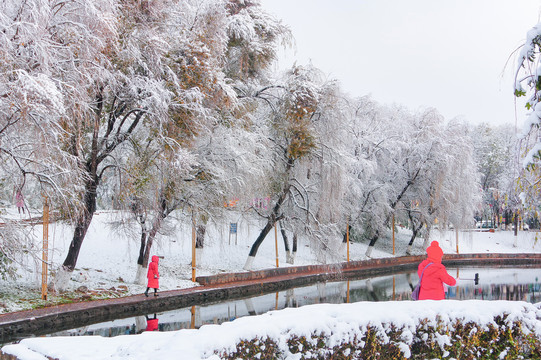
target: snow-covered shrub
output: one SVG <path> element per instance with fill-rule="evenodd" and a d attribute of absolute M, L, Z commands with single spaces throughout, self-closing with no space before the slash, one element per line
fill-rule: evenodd
<path fill-rule="evenodd" d="M 451 324 L 439 318 L 435 323 L 426 319 L 420 321 L 413 335 L 407 327 L 399 328 L 392 324 L 383 328 L 370 325 L 361 329 L 361 335 L 355 334 L 349 339 L 344 338 L 337 344 L 331 333 L 313 332 L 310 337 L 291 335 L 286 344 L 279 344 L 279 341 L 268 337 L 242 340 L 237 345 L 235 351 L 230 352 L 226 351 L 219 353 L 220 359 L 269 359 L 324 360 L 339 359 L 343 360 L 356 359 L 370 360 L 429 359 L 459 359 L 463 360 L 486 359 L 541 359 L 541 340 L 532 332 L 517 321 L 510 323 L 505 315 L 494 317 L 494 322 L 485 326 L 472 322 L 465 322 L 458 320 Z"/>

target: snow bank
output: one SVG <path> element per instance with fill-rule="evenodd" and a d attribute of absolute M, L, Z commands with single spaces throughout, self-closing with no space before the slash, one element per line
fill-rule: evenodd
<path fill-rule="evenodd" d="M 107 338 L 95 336 L 35 338 L 24 339 L 18 344 L 3 346 L 2 351 L 7 354 L 15 355 L 21 360 L 46 360 L 48 356 L 59 360 L 140 359 L 157 358 L 161 360 L 176 359 L 181 358 L 185 360 L 220 359 L 214 352 L 234 352 L 238 343 L 242 340 L 261 339 L 268 337 L 276 342 L 285 355 L 283 359 L 294 358 L 287 348 L 287 340 L 296 336 L 310 338 L 311 334 L 325 333 L 327 342 L 331 345 L 350 341 L 355 337 L 360 338 L 363 332 L 369 326 L 379 330 L 389 328 L 390 324 L 403 329 L 403 343 L 399 346 L 407 355 L 417 327 L 425 319 L 428 325 L 436 325 L 439 321 L 452 326 L 457 320 L 464 323 L 473 322 L 482 327 L 494 324 L 494 317 L 505 316 L 508 324 L 520 321 L 525 329 L 541 336 L 541 323 L 538 319 L 541 313 L 535 305 L 523 302 L 465 300 L 463 301 L 443 300 L 445 301 L 360 302 L 351 304 L 320 304 L 269 312 L 262 315 L 240 318 L 231 322 L 218 325 L 206 325 L 197 330 L 183 330 L 163 333 L 147 332 L 137 335 L 129 335 Z M 450 339 L 441 339 L 445 343 Z"/>

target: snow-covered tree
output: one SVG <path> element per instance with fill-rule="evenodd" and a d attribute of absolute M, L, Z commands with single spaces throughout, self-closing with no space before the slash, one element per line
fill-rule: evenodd
<path fill-rule="evenodd" d="M 415 117 L 406 109 L 401 107 L 394 107 L 386 110 L 379 119 L 381 131 L 373 134 L 370 146 L 367 150 L 371 158 L 377 164 L 368 186 L 364 192 L 363 201 L 364 208 L 361 219 L 364 235 L 370 241 L 365 255 L 369 257 L 377 241 L 384 233 L 394 212 L 406 199 L 405 197 L 412 191 L 413 185 L 417 184 L 424 170 L 429 167 L 425 163 L 424 149 L 431 149 L 430 145 L 424 143 L 421 139 L 424 135 L 424 128 L 420 131 L 416 131 L 414 124 Z"/>
<path fill-rule="evenodd" d="M 243 82 L 250 83 L 267 80 L 269 67 L 277 60 L 277 51 L 280 46 L 290 46 L 292 37 L 290 29 L 280 21 L 264 11 L 259 0 L 228 0 L 226 6 L 228 12 L 227 31 L 228 38 L 227 61 L 225 67 L 225 72 L 228 77 L 239 82 L 238 90 L 242 92 Z"/>
<path fill-rule="evenodd" d="M 514 93 L 516 97 L 526 96 L 526 107 L 529 111 L 521 136 L 524 138 L 532 139 L 524 143 L 529 146 L 523 162 L 523 167 L 528 168 L 537 166 L 541 158 L 541 99 L 540 88 L 541 90 L 541 69 L 539 65 L 539 60 L 541 56 L 541 22 L 529 30 L 527 34 L 525 43 L 518 55 L 515 82 Z"/>
<path fill-rule="evenodd" d="M 515 149 L 517 145 L 517 141 L 514 128 L 509 125 L 492 127 L 485 123 L 475 126 L 472 130 L 472 140 L 474 144 L 474 156 L 478 165 L 479 171 L 482 175 L 481 184 L 483 191 L 494 188 L 503 190 L 508 187 L 510 181 L 516 160 L 516 154 Z"/>
<path fill-rule="evenodd" d="M 350 223 L 354 232 L 370 242 L 365 256 L 370 256 L 374 246 L 381 237 L 385 237 L 392 216 L 401 221 L 410 222 L 413 229 L 411 243 L 423 228 L 429 230 L 436 219 L 444 219 L 462 223 L 467 220 L 450 214 L 458 213 L 461 208 L 465 218 L 471 210 L 471 203 L 475 203 L 470 188 L 460 189 L 459 185 L 476 189 L 475 175 L 469 176 L 466 171 L 472 170 L 471 161 L 471 150 L 468 146 L 469 139 L 462 126 L 449 127 L 434 108 L 413 112 L 399 106 L 383 106 L 375 104 L 368 99 L 363 99 L 356 110 L 351 133 L 355 135 L 353 143 L 355 151 L 353 158 L 359 164 L 350 168 L 358 179 L 356 188 L 350 185 L 352 202 Z M 460 166 L 464 166 L 464 171 L 460 171 Z"/>
<path fill-rule="evenodd" d="M 455 228 L 468 228 L 472 226 L 474 211 L 477 207 L 479 202 L 478 182 L 479 176 L 473 158 L 473 150 L 468 128 L 465 124 L 456 120 L 445 122 L 442 117 L 432 108 L 414 117 L 414 128 L 419 137 L 415 137 L 413 141 L 420 150 L 416 151 L 417 155 L 409 158 L 410 163 L 419 155 L 418 159 L 423 166 L 417 166 L 418 175 L 408 192 L 405 196 L 401 206 L 407 214 L 414 232 L 409 244 L 408 254 L 415 239 L 415 232 L 425 227 L 425 247 L 429 244 L 429 236 L 432 225 L 437 222 L 439 226 L 444 227 L 451 223 Z"/>
<path fill-rule="evenodd" d="M 520 172 L 521 182 L 519 192 L 513 199 L 517 205 L 526 206 L 536 210 L 538 205 L 534 205 L 538 197 L 540 185 L 539 180 L 539 165 L 541 161 L 541 70 L 539 62 L 541 58 L 541 23 L 539 23 L 527 32 L 526 40 L 524 45 L 518 54 L 515 81 L 514 93 L 516 97 L 526 96 L 525 105 L 528 111 L 526 120 L 522 131 L 519 135 L 521 148 L 522 168 L 530 173 Z"/>
<path fill-rule="evenodd" d="M 467 229 L 473 226 L 473 216 L 481 201 L 481 195 L 479 191 L 479 180 L 480 176 L 474 158 L 474 149 L 471 139 L 468 125 L 458 120 L 452 120 L 443 125 L 441 135 L 443 139 L 439 163 L 432 168 L 432 178 L 437 178 L 441 181 L 438 185 L 437 192 L 431 207 L 442 228 L 450 223 L 457 229 Z"/>
<path fill-rule="evenodd" d="M 477 216 L 490 218 L 498 222 L 501 215 L 509 211 L 513 212 L 516 210 L 509 200 L 516 192 L 516 180 L 520 169 L 518 165 L 518 140 L 514 127 L 507 125 L 494 127 L 487 124 L 481 124 L 472 128 L 471 135 L 472 141 L 474 145 L 474 157 L 481 175 L 481 186 L 480 190 L 483 194 L 484 202 L 483 208 L 479 210 Z"/>
<path fill-rule="evenodd" d="M 251 115 L 230 85 L 235 83 L 238 88 L 244 82 L 260 77 L 275 55 L 276 40 L 288 31 L 272 18 L 265 16 L 257 2 L 183 1 L 165 9 L 159 17 L 159 24 L 164 29 L 177 29 L 161 35 L 161 41 L 167 44 L 167 50 L 160 60 L 165 68 L 168 90 L 174 94 L 177 102 L 170 107 L 169 114 L 173 121 L 162 128 L 156 129 L 153 123 L 144 123 L 130 141 L 131 154 L 128 159 L 122 195 L 124 207 L 129 208 L 141 226 L 141 255 L 138 260 L 137 282 L 142 282 L 152 244 L 169 214 L 180 208 L 191 217 L 198 230 L 198 244 L 202 246 L 206 221 L 219 219 L 224 210 L 223 201 L 246 191 L 246 186 L 258 171 L 257 162 L 265 157 L 259 135 L 251 130 Z M 144 32 L 156 30 L 142 25 L 137 37 L 147 38 L 153 35 Z M 254 60 L 250 64 L 240 61 L 239 57 Z M 177 161 L 183 156 L 185 161 Z"/>
<path fill-rule="evenodd" d="M 151 246 L 169 214 L 180 207 L 191 217 L 198 230 L 198 244 L 202 246 L 206 222 L 212 219 L 216 220 L 224 212 L 223 201 L 242 191 L 241 187 L 249 182 L 246 177 L 257 171 L 257 153 L 262 149 L 257 137 L 250 130 L 250 118 L 230 84 L 247 81 L 261 75 L 275 55 L 274 47 L 284 28 L 273 19 L 265 16 L 256 2 L 210 1 L 182 1 L 163 9 L 157 20 L 160 27 L 170 31 L 160 34 L 160 40 L 168 47 L 159 61 L 163 64 L 168 91 L 173 92 L 175 101 L 168 112 L 172 122 L 156 130 L 153 123 L 144 123 L 130 143 L 133 150 L 129 159 L 131 166 L 126 167 L 128 177 L 123 190 L 124 206 L 130 209 L 141 226 L 141 255 L 138 260 L 137 282 L 143 281 Z M 150 38 L 155 28 L 139 25 L 138 38 Z M 251 64 L 244 63 L 239 68 L 239 56 L 254 60 Z M 144 9 L 158 11 L 149 5 Z M 135 39 L 134 45 L 140 44 L 141 40 Z"/>
<path fill-rule="evenodd" d="M 99 38 L 100 42 L 92 49 L 94 58 L 81 58 L 82 53 L 73 48 L 69 54 L 77 68 L 68 67 L 65 71 L 68 76 L 73 76 L 73 80 L 79 83 L 71 85 L 79 91 L 81 95 L 67 97 L 68 101 L 75 101 L 64 121 L 64 126 L 69 132 L 64 141 L 68 152 L 77 158 L 79 168 L 83 174 L 79 195 L 82 205 L 74 219 L 75 230 L 70 248 L 55 280 L 56 287 L 60 290 L 64 289 L 77 261 L 78 255 L 96 209 L 97 191 L 106 172 L 112 170 L 115 165 L 115 151 L 125 142 L 146 122 L 152 122 L 157 130 L 169 123 L 168 109 L 175 103 L 172 94 L 164 85 L 162 58 L 168 46 L 158 36 L 159 27 L 152 27 L 151 23 L 159 19 L 165 9 L 162 2 L 133 2 L 129 1 L 116 8 L 114 13 L 103 14 L 99 12 L 95 15 L 109 18 L 115 27 L 108 37 Z M 64 36 L 71 34 L 71 26 L 79 31 L 91 31 L 93 23 L 80 25 L 78 21 L 68 21 L 68 32 Z M 86 9 L 73 9 L 66 13 L 71 16 L 77 16 Z M 64 43 L 68 39 L 60 39 Z M 85 65 L 79 68 L 78 64 Z"/>
<path fill-rule="evenodd" d="M 301 234 L 310 241 L 310 250 L 316 253 L 319 260 L 323 263 L 330 261 L 338 262 L 342 259 L 340 250 L 342 242 L 341 235 L 345 230 L 347 222 L 344 206 L 348 190 L 348 146 L 346 124 L 348 120 L 348 102 L 346 96 L 340 92 L 339 82 L 333 81 L 325 81 L 320 91 L 318 109 L 311 123 L 315 145 L 315 149 L 299 160 L 291 172 L 291 193 L 282 206 L 282 210 L 284 217 L 280 222 L 283 236 L 288 232 L 292 233 L 294 239 Z M 293 253 L 287 253 L 289 245 L 285 236 L 284 239 L 288 263 L 294 263 L 295 250 L 293 246 Z"/>
<path fill-rule="evenodd" d="M 37 205 L 40 201 L 39 196 L 44 195 L 52 201 L 55 209 L 62 208 L 64 214 L 75 217 L 76 209 L 84 208 L 84 199 L 76 196 L 86 175 L 83 167 L 77 165 L 78 160 L 74 150 L 87 140 L 73 135 L 83 126 L 84 120 L 92 115 L 97 104 L 92 105 L 89 96 L 108 76 L 107 72 L 99 71 L 108 63 L 107 54 L 115 51 L 114 45 L 108 41 L 116 38 L 115 17 L 116 7 L 112 1 L 98 1 L 87 4 L 73 1 L 54 1 L 48 2 L 32 1 L 6 1 L 1 4 L 0 25 L 3 29 L 0 36 L 0 69 L 0 102 L 3 140 L 1 146 L 5 161 L 3 170 L 11 174 L 17 188 L 23 192 L 27 199 Z M 28 190 L 29 186 L 33 189 L 34 197 Z"/>
<path fill-rule="evenodd" d="M 245 268 L 250 269 L 260 245 L 276 223 L 284 217 L 283 207 L 288 199 L 297 195 L 303 196 L 303 190 L 296 186 L 297 181 L 294 175 L 294 170 L 301 160 L 312 153 L 317 147 L 313 123 L 319 119 L 321 97 L 325 94 L 326 83 L 320 71 L 310 66 L 305 67 L 295 66 L 286 73 L 283 84 L 267 87 L 254 93 L 252 98 L 264 100 L 267 114 L 261 127 L 267 130 L 272 147 L 272 172 L 266 175 L 266 182 L 271 198 L 269 209 L 258 213 L 267 220 L 265 225 L 252 246 L 246 263 Z M 308 206 L 305 202 L 298 206 Z"/>

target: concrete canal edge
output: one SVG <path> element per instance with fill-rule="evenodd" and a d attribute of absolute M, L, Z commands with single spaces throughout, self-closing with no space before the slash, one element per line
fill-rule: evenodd
<path fill-rule="evenodd" d="M 199 305 L 208 304 L 228 299 L 234 300 L 252 296 L 281 291 L 322 281 L 336 281 L 351 278 L 365 278 L 414 270 L 426 256 L 402 256 L 326 265 L 294 266 L 239 273 L 223 274 L 196 278 L 201 286 L 192 288 L 161 292 L 159 297 L 146 297 L 142 294 L 121 298 L 68 304 L 33 310 L 4 314 L 0 315 L 0 335 L 2 345 L 25 337 L 38 336 L 50 333 L 52 329 L 60 331 L 121 318 L 125 318 Z M 541 267 L 541 254 L 453 254 L 444 256 L 443 263 L 447 266 L 518 266 Z M 8 357 L 0 352 L 0 360 L 16 358 Z"/>

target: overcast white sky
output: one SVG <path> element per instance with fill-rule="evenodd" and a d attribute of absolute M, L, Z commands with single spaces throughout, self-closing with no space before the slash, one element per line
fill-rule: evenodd
<path fill-rule="evenodd" d="M 296 62 L 301 65 L 310 62 L 332 78 L 340 80 L 344 90 L 353 96 L 370 95 L 380 103 L 400 103 L 413 110 L 423 107 L 434 107 L 448 119 L 459 116 L 472 123 L 515 124 L 515 100 L 513 96 L 513 82 L 515 66 L 514 50 L 523 44 L 527 31 L 539 21 L 540 0 L 300 0 L 261 0 L 262 6 L 290 27 L 296 40 L 295 49 L 286 50 L 282 56 L 280 68 L 285 68 Z M 527 111 L 519 103 L 517 107 L 517 123 L 520 127 Z"/>

